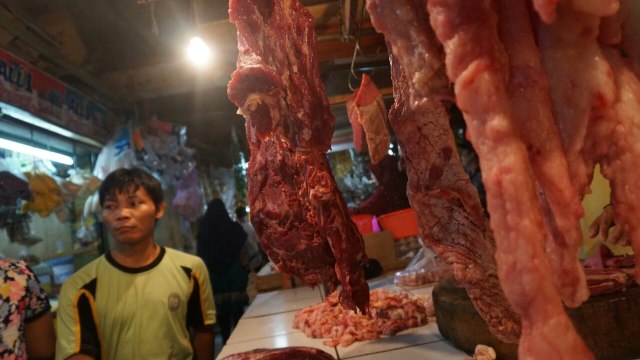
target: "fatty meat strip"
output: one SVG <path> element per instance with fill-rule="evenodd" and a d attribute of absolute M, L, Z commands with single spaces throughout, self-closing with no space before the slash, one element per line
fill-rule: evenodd
<path fill-rule="evenodd" d="M 495 251 L 493 238 L 477 192 L 463 168 L 457 155 L 455 143 L 449 124 L 449 118 L 441 99 L 451 99 L 447 78 L 444 74 L 443 57 L 429 23 L 424 2 L 409 0 L 368 0 L 367 8 L 376 29 L 384 34 L 389 48 L 392 52 L 391 59 L 394 101 L 389 118 L 403 153 L 408 177 L 408 194 L 412 207 L 417 213 L 421 236 L 425 245 L 433 250 L 452 267 L 457 281 L 465 287 L 474 305 L 495 336 L 507 342 L 517 342 L 520 332 L 519 319 L 510 307 L 499 285 L 493 255 Z M 394 25 L 400 23 L 410 25 L 400 27 Z"/>
<path fill-rule="evenodd" d="M 589 294 L 583 270 L 578 257 L 578 250 L 582 240 L 580 220 L 584 214 L 578 195 L 570 181 L 567 162 L 558 130 L 553 118 L 548 84 L 535 41 L 526 0 L 498 0 L 499 36 L 509 56 L 509 80 L 507 88 L 514 124 L 518 128 L 520 137 L 526 146 L 533 175 L 539 188 L 539 193 L 547 230 L 546 250 L 559 294 L 567 306 L 576 307 L 588 298 Z"/>
<path fill-rule="evenodd" d="M 367 0 L 366 10 L 370 15 L 372 23 L 378 32 L 384 34 L 386 41 L 402 66 L 408 79 L 410 99 L 407 105 L 413 106 L 427 98 L 434 100 L 447 100 L 454 101 L 453 95 L 449 87 L 450 82 L 443 70 L 444 65 L 442 52 L 429 25 L 428 16 L 424 7 L 424 0 L 400 0 L 396 1 L 382 0 Z M 481 205 L 477 211 L 482 212 Z"/>
<path fill-rule="evenodd" d="M 612 67 L 618 90 L 617 102 L 606 112 L 601 122 L 605 123 L 604 128 L 596 129 L 589 136 L 608 136 L 599 140 L 605 143 L 604 139 L 609 139 L 607 153 L 601 162 L 602 173 L 610 181 L 615 214 L 618 226 L 622 226 L 628 235 L 636 258 L 636 268 L 635 277 L 636 282 L 640 283 L 640 273 L 636 270 L 640 263 L 640 210 L 640 169 L 638 162 L 640 155 L 640 82 L 622 58 L 618 50 L 612 48 L 605 50 L 605 55 Z"/>
<path fill-rule="evenodd" d="M 574 187 L 580 196 L 590 192 L 589 187 L 593 174 L 594 157 L 586 153 L 584 146 L 590 119 L 612 105 L 615 99 L 616 89 L 612 77 L 612 71 L 601 50 L 598 40 L 600 17 L 576 11 L 566 4 L 562 3 L 557 7 L 558 19 L 549 26 L 538 22 L 536 32 L 544 68 L 549 80 L 550 92 L 555 120 L 560 132 L 569 169 L 570 178 Z"/>
<path fill-rule="evenodd" d="M 252 211 L 252 222 L 267 254 L 281 270 L 298 276 L 311 286 L 315 286 L 320 282 L 327 282 L 330 288 L 336 287 L 337 279 L 342 286 L 340 293 L 340 303 L 349 309 L 367 312 L 369 292 L 361 265 L 366 259 L 362 237 L 348 215 L 347 208 L 336 184 L 326 157 L 334 129 L 335 119 L 331 113 L 316 59 L 316 47 L 313 18 L 297 0 L 270 1 L 244 0 L 230 0 L 230 19 L 237 27 L 239 52 L 237 67 L 228 86 L 228 98 L 234 102 L 246 119 L 247 136 L 251 150 L 248 197 Z"/>
<path fill-rule="evenodd" d="M 502 67 L 507 56 L 497 37 L 497 18 L 488 1 L 442 0 L 428 0 L 431 25 L 445 50 L 448 76 L 455 84 L 456 100 L 465 117 L 474 147 L 478 153 L 483 171 L 483 179 L 487 192 L 487 202 L 496 243 L 496 257 L 500 283 L 514 310 L 521 316 L 522 328 L 518 352 L 520 359 L 594 359 L 592 355 L 576 332 L 552 283 L 552 273 L 544 252 L 543 217 L 533 182 L 526 149 L 513 125 L 506 87 L 507 69 Z"/>
<path fill-rule="evenodd" d="M 556 15 L 556 9 L 557 3 L 562 0 L 532 0 L 535 9 L 539 15 L 542 20 L 546 23 L 551 23 L 555 21 Z"/>

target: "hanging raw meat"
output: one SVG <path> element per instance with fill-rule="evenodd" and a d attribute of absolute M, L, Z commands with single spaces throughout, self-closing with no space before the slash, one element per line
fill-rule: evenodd
<path fill-rule="evenodd" d="M 330 145 L 335 123 L 320 76 L 316 56 L 315 34 L 311 14 L 296 0 L 269 1 L 249 0 L 231 0 L 230 5 L 230 20 L 237 28 L 239 54 L 236 68 L 228 87 L 228 98 L 236 104 L 247 121 L 246 125 L 251 154 L 248 172 L 249 182 L 248 197 L 252 212 L 252 221 L 265 252 L 281 270 L 298 276 L 311 286 L 326 281 L 332 289 L 338 282 L 342 285 L 339 302 L 346 308 L 366 312 L 369 301 L 369 292 L 361 266 L 366 260 L 363 241 L 357 229 L 348 216 L 347 208 L 334 180 L 325 154 Z"/>
<path fill-rule="evenodd" d="M 527 150 L 532 171 L 538 190 L 540 202 L 544 213 L 547 231 L 546 250 L 554 275 L 553 279 L 565 304 L 571 307 L 579 306 L 589 295 L 585 278 L 578 256 L 578 250 L 582 240 L 580 221 L 584 214 L 577 191 L 571 185 L 567 162 L 559 132 L 553 117 L 548 84 L 535 41 L 526 0 L 500 0 L 497 5 L 500 18 L 498 23 L 499 35 L 509 56 L 509 77 L 507 90 L 514 123 Z"/>
<path fill-rule="evenodd" d="M 445 50 L 448 76 L 455 84 L 456 101 L 464 115 L 474 147 L 478 153 L 483 174 L 491 223 L 496 243 L 496 258 L 500 283 L 514 310 L 521 316 L 522 328 L 518 349 L 519 359 L 594 359 L 592 355 L 576 332 L 553 285 L 551 268 L 544 252 L 544 220 L 531 173 L 527 151 L 514 124 L 507 91 L 508 71 L 508 57 L 498 38 L 497 29 L 497 17 L 490 1 L 428 0 L 431 25 Z"/>
<path fill-rule="evenodd" d="M 549 80 L 550 92 L 555 120 L 560 132 L 568 164 L 571 181 L 580 196 L 590 192 L 589 187 L 592 178 L 595 161 L 594 156 L 585 153 L 584 145 L 590 118 L 611 106 L 616 97 L 615 85 L 611 76 L 611 69 L 603 55 L 597 40 L 600 21 L 600 17 L 575 11 L 568 4 L 560 3 L 558 7 L 558 19 L 551 25 L 536 23 L 537 38 L 545 71 Z"/>
<path fill-rule="evenodd" d="M 367 9 L 377 30 L 384 33 L 388 46 L 392 53 L 391 59 L 393 87 L 395 102 L 388 116 L 404 155 L 409 180 L 408 193 L 411 204 L 417 214 L 422 238 L 425 244 L 452 267 L 456 278 L 466 289 L 480 315 L 484 318 L 493 334 L 504 341 L 516 342 L 520 334 L 519 320 L 507 302 L 499 284 L 493 255 L 495 251 L 493 238 L 488 222 L 484 215 L 478 194 L 464 170 L 456 151 L 456 146 L 449 124 L 449 117 L 441 100 L 451 98 L 445 79 L 441 52 L 429 24 L 424 2 L 410 0 L 379 0 L 368 2 Z M 400 23 L 409 25 L 399 27 Z"/>

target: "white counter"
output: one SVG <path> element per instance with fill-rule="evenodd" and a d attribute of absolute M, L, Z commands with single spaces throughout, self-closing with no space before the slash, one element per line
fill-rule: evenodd
<path fill-rule="evenodd" d="M 309 338 L 299 330 L 292 328 L 293 319 L 298 310 L 323 301 L 323 295 L 319 289 L 301 288 L 290 289 L 259 294 L 245 313 L 220 353 L 218 359 L 236 353 L 261 348 L 277 348 L 291 346 L 306 346 L 319 348 L 339 359 L 379 360 L 386 359 L 421 359 L 464 360 L 470 356 L 455 348 L 439 334 L 436 324 L 432 322 L 424 326 L 403 331 L 394 336 L 369 341 L 357 342 L 347 347 L 329 347 L 322 344 L 323 340 Z M 405 288 L 394 285 L 392 276 L 388 275 L 368 281 L 371 289 L 382 288 L 391 291 L 409 292 L 413 294 L 431 293 L 432 287 L 416 288 Z"/>

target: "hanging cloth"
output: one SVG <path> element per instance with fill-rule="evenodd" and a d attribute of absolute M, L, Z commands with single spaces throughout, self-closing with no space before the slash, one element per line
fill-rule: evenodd
<path fill-rule="evenodd" d="M 390 141 L 390 137 L 387 125 L 387 111 L 382 99 L 382 95 L 376 85 L 367 74 L 363 74 L 361 85 L 347 102 L 348 117 L 352 125 L 353 131 L 354 143 L 356 150 L 363 151 L 366 143 L 373 164 L 378 163 L 387 154 Z M 361 136 L 363 131 L 366 137 Z"/>

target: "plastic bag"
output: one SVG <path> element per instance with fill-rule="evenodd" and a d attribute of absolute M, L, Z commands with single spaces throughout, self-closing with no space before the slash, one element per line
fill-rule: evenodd
<path fill-rule="evenodd" d="M 112 138 L 103 148 L 98 156 L 95 167 L 94 168 L 93 175 L 102 180 L 111 172 L 119 168 L 131 168 L 136 162 L 135 156 L 131 142 L 131 137 L 130 124 L 119 127 Z"/>
<path fill-rule="evenodd" d="M 176 183 L 176 194 L 172 202 L 173 206 L 179 214 L 189 221 L 195 223 L 199 217 L 203 215 L 204 209 L 203 196 L 200 190 L 198 175 L 196 170 L 194 167 L 189 173 Z"/>
<path fill-rule="evenodd" d="M 448 265 L 441 261 L 433 251 L 423 246 L 403 271 L 396 272 L 394 279 L 394 283 L 398 285 L 409 286 L 418 286 L 438 282 L 452 273 Z"/>

